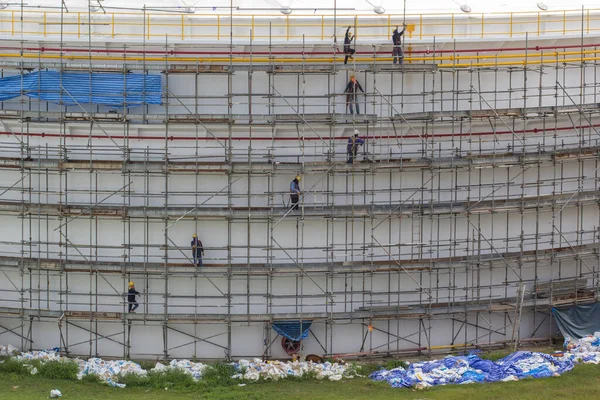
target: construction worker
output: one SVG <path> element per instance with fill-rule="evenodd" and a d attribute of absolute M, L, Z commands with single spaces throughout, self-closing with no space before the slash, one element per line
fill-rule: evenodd
<path fill-rule="evenodd" d="M 353 56 L 355 53 L 355 49 L 354 49 L 350 47 L 351 43 L 354 38 L 354 37 L 350 31 L 351 27 L 352 26 L 348 26 L 348 28 L 345 34 L 344 45 L 344 51 L 345 57 L 344 64 L 347 64 L 349 58 L 353 58 Z"/>
<path fill-rule="evenodd" d="M 407 25 L 403 24 L 403 30 L 398 33 L 398 25 L 393 32 L 392 38 L 393 46 L 393 64 L 403 64 L 403 58 L 404 54 L 403 52 L 401 40 L 402 36 L 406 30 L 406 26 Z"/>
<path fill-rule="evenodd" d="M 346 95 L 346 100 L 347 110 L 349 107 L 350 114 L 353 114 L 353 105 L 357 106 L 356 107 L 356 115 L 360 114 L 359 103 L 357 97 L 358 90 L 364 93 L 364 91 L 360 84 L 356 79 L 354 74 L 352 74 L 344 92 Z"/>
<path fill-rule="evenodd" d="M 136 291 L 135 288 L 134 282 L 129 282 L 128 287 L 129 287 L 128 294 L 128 312 L 130 313 L 134 313 L 135 311 L 139 306 L 139 305 L 136 300 L 136 295 L 139 295 L 139 292 Z"/>
<path fill-rule="evenodd" d="M 299 183 L 300 183 L 301 179 L 300 175 L 298 175 L 291 181 L 290 186 L 290 197 L 292 208 L 292 210 L 298 210 L 299 208 L 299 203 L 300 195 L 302 194 Z"/>
<path fill-rule="evenodd" d="M 203 267 L 203 261 L 202 259 L 204 255 L 203 245 L 201 241 L 198 239 L 197 234 L 193 234 L 191 243 L 193 258 L 193 263 L 199 267 Z"/>
<path fill-rule="evenodd" d="M 359 137 L 359 131 L 355 130 L 353 135 L 348 140 L 347 151 L 348 159 L 347 163 L 352 164 L 356 158 L 359 146 L 364 145 L 364 140 Z"/>

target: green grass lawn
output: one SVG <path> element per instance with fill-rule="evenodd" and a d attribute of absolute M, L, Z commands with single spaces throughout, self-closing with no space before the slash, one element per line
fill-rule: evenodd
<path fill-rule="evenodd" d="M 556 378 L 532 379 L 516 382 L 462 385 L 438 387 L 422 391 L 415 391 L 411 389 L 394 389 L 381 382 L 372 382 L 365 378 L 349 379 L 337 382 L 308 380 L 302 381 L 285 381 L 250 384 L 244 387 L 232 386 L 217 386 L 188 391 L 182 391 L 147 389 L 136 387 L 120 389 L 94 383 L 48 379 L 37 376 L 28 376 L 9 374 L 0 374 L 0 399 L 44 399 L 48 397 L 51 389 L 60 389 L 64 399 L 125 399 L 129 400 L 178 399 L 300 399 L 304 400 L 309 399 L 391 399 L 436 400 L 495 399 L 502 400 L 595 399 L 600 398 L 600 366 L 590 365 L 577 365 L 573 371 Z"/>

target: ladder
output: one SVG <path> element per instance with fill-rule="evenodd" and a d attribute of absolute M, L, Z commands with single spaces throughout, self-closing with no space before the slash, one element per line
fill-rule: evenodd
<path fill-rule="evenodd" d="M 412 234 L 411 241 L 413 249 L 412 255 L 411 255 L 413 259 L 420 259 L 422 255 L 421 252 L 422 248 L 421 237 L 421 218 L 419 214 L 413 213 L 411 217 L 411 230 Z"/>

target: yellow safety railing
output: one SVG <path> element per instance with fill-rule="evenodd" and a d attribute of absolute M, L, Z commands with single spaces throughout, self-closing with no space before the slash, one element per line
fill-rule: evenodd
<path fill-rule="evenodd" d="M 508 38 L 528 34 L 534 36 L 549 35 L 587 34 L 600 32 L 600 9 L 478 14 L 393 14 L 382 16 L 373 14 L 339 15 L 335 23 L 331 15 L 294 14 L 285 16 L 281 14 L 265 15 L 236 15 L 232 20 L 228 14 L 177 14 L 169 13 L 95 12 L 91 14 L 80 12 L 62 13 L 55 11 L 24 11 L 22 19 L 19 12 L 8 10 L 0 10 L 0 35 L 16 37 L 25 36 L 49 37 L 55 40 L 58 36 L 79 38 L 90 35 L 94 38 L 165 40 L 207 39 L 228 40 L 231 32 L 234 39 L 258 40 L 262 39 L 283 40 L 299 39 L 331 41 L 335 32 L 341 42 L 346 26 L 351 26 L 359 44 L 373 40 L 389 40 L 392 30 L 403 22 L 407 22 L 407 37 L 415 39 L 431 39 L 435 37 L 441 39 L 503 37 Z"/>
<path fill-rule="evenodd" d="M 405 63 L 412 64 L 426 63 L 427 64 L 436 63 L 439 68 L 481 67 L 523 66 L 562 63 L 576 63 L 596 61 L 600 60 L 600 49 L 563 51 L 550 51 L 538 52 L 498 54 L 488 55 L 482 54 L 464 55 L 446 54 L 442 55 L 408 56 L 404 58 Z M 45 51 L 26 51 L 28 52 L 0 53 L 0 58 L 9 59 L 57 60 L 61 59 L 70 61 L 83 60 L 125 62 L 158 62 L 162 64 L 166 61 L 177 63 L 188 63 L 194 65 L 211 63 L 220 64 L 232 62 L 238 64 L 250 63 L 250 58 L 242 55 L 237 55 L 230 58 L 225 56 L 215 57 L 185 57 L 174 55 L 162 56 L 158 55 L 137 55 L 127 54 L 110 56 L 100 55 L 85 55 L 67 54 L 62 56 Z M 274 59 L 278 64 L 294 63 L 321 64 L 328 64 L 337 60 L 332 57 L 313 57 L 309 58 L 282 56 Z M 391 62 L 393 57 L 356 57 L 355 62 L 359 63 L 370 64 L 374 62 Z M 273 59 L 264 57 L 252 57 L 252 63 L 270 63 Z M 344 56 L 336 58 L 339 63 Z"/>

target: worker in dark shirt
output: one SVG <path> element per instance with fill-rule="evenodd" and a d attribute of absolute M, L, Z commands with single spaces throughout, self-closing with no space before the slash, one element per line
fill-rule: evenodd
<path fill-rule="evenodd" d="M 393 63 L 395 64 L 400 63 L 398 64 L 403 64 L 403 58 L 404 54 L 403 52 L 401 40 L 402 36 L 406 30 L 406 25 L 403 25 L 402 31 L 398 32 L 398 25 L 393 32 L 392 38 L 393 46 Z"/>
<path fill-rule="evenodd" d="M 364 93 L 364 91 L 360 84 L 356 79 L 354 75 L 352 74 L 344 92 L 346 95 L 346 101 L 347 109 L 349 108 L 351 114 L 353 114 L 353 105 L 357 106 L 356 107 L 356 114 L 360 114 L 359 103 L 357 99 L 358 90 Z"/>
<path fill-rule="evenodd" d="M 344 64 L 347 64 L 348 60 L 348 58 L 352 58 L 355 53 L 355 49 L 351 48 L 351 42 L 353 41 L 354 37 L 350 31 L 351 27 L 352 26 L 348 26 L 348 28 L 345 34 L 344 45 L 344 51 L 345 57 Z"/>
<path fill-rule="evenodd" d="M 359 131 L 355 130 L 353 136 L 348 139 L 347 151 L 348 159 L 347 163 L 352 164 L 356 158 L 358 150 L 360 146 L 364 145 L 364 140 L 359 137 Z"/>
<path fill-rule="evenodd" d="M 203 245 L 202 243 L 198 238 L 196 234 L 193 234 L 191 243 L 193 258 L 194 265 L 198 265 L 196 266 L 201 267 L 203 266 L 203 261 L 202 259 L 204 255 Z"/>
<path fill-rule="evenodd" d="M 299 183 L 301 179 L 302 178 L 298 175 L 291 181 L 290 186 L 290 197 L 292 208 L 292 210 L 298 210 L 299 208 L 299 201 L 301 193 Z"/>
<path fill-rule="evenodd" d="M 130 313 L 134 313 L 135 311 L 139 306 L 139 305 L 136 300 L 136 295 L 139 295 L 139 292 L 136 291 L 135 288 L 134 282 L 129 282 L 128 287 L 129 285 L 128 296 L 128 304 L 129 302 L 128 311 Z"/>

